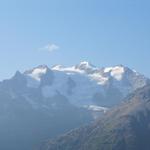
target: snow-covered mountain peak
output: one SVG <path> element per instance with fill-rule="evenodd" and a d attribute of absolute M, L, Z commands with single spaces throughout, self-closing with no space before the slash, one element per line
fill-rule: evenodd
<path fill-rule="evenodd" d="M 48 70 L 51 70 L 47 67 L 49 66 L 43 65 L 41 65 L 31 70 L 26 71 L 24 74 L 38 81 L 42 80 L 41 79 L 41 75 L 42 76 L 47 73 Z"/>
<path fill-rule="evenodd" d="M 77 65 L 66 67 L 61 65 L 57 65 L 53 67 L 49 68 L 44 65 L 39 66 L 31 70 L 27 71 L 23 74 L 27 80 L 27 87 L 36 89 L 40 88 L 44 97 L 51 97 L 56 95 L 59 93 L 69 99 L 71 103 L 81 106 L 84 105 L 94 105 L 98 103 L 99 104 L 99 99 L 106 102 L 109 98 L 112 101 L 108 104 L 104 104 L 105 105 L 113 105 L 116 101 L 121 99 L 130 93 L 138 88 L 145 86 L 149 80 L 141 74 L 137 74 L 137 72 L 129 68 L 122 65 L 118 65 L 113 67 L 99 68 L 92 65 L 88 62 L 83 61 Z M 101 104 L 103 105 L 103 102 Z"/>
<path fill-rule="evenodd" d="M 90 73 L 92 71 L 96 70 L 97 68 L 93 65 L 90 63 L 86 61 L 83 61 L 78 64 L 74 66 L 69 67 L 65 67 L 61 65 L 55 65 L 54 67 L 50 68 L 55 71 L 62 71 L 67 72 L 82 73 Z"/>
<path fill-rule="evenodd" d="M 104 73 L 111 73 L 109 74 L 117 80 L 121 80 L 126 70 L 126 67 L 125 67 L 121 65 L 113 67 L 108 67 L 104 68 Z"/>
<path fill-rule="evenodd" d="M 109 73 L 113 72 L 120 73 L 133 72 L 137 74 L 139 74 L 136 70 L 129 68 L 123 65 L 118 65 L 111 67 L 107 67 L 103 68 L 103 72 L 105 73 Z"/>
<path fill-rule="evenodd" d="M 110 72 L 115 71 L 123 72 L 125 68 L 125 67 L 121 65 L 119 65 L 112 67 L 108 67 L 104 68 L 104 72 L 106 73 Z"/>
<path fill-rule="evenodd" d="M 56 71 L 66 72 L 67 74 L 74 73 L 85 73 L 83 71 L 79 69 L 74 66 L 69 67 L 65 67 L 61 65 L 55 65 L 55 66 L 51 68 L 51 70 Z"/>
<path fill-rule="evenodd" d="M 80 66 L 91 67 L 93 66 L 90 62 L 86 61 L 81 61 L 78 65 Z"/>
<path fill-rule="evenodd" d="M 58 71 L 64 68 L 64 66 L 60 65 L 55 65 L 50 69 L 54 70 L 58 70 Z"/>
<path fill-rule="evenodd" d="M 89 62 L 85 61 L 80 62 L 78 65 L 75 66 L 75 67 L 81 70 L 94 69 L 96 69 L 96 67 Z"/>

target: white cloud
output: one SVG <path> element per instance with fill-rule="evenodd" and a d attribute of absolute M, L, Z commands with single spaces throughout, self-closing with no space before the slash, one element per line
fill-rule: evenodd
<path fill-rule="evenodd" d="M 40 48 L 40 50 L 44 50 L 50 52 L 52 52 L 59 49 L 60 47 L 58 45 L 54 44 L 48 44 L 42 48 Z"/>

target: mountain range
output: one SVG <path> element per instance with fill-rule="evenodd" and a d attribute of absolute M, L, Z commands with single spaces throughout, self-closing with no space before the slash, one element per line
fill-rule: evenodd
<path fill-rule="evenodd" d="M 80 64 L 70 67 L 64 67 L 60 65 L 57 65 L 49 69 L 48 67 L 44 65 L 30 70 L 26 71 L 23 75 L 26 81 L 26 86 L 29 88 L 36 89 L 40 88 L 42 93 L 43 97 L 47 98 L 52 97 L 58 94 L 58 93 L 64 96 L 68 99 L 70 103 L 76 106 L 81 107 L 93 105 L 107 107 L 111 107 L 119 102 L 123 98 L 130 93 L 137 89 L 146 85 L 150 80 L 137 72 L 136 71 L 120 65 L 112 67 L 98 68 L 92 65 L 88 62 L 81 62 Z"/>
<path fill-rule="evenodd" d="M 17 71 L 13 77 L 9 79 L 0 82 L 0 149 L 7 150 L 34 150 L 40 143 L 46 139 L 53 138 L 70 130 L 81 126 L 87 124 L 108 113 L 111 108 L 121 103 L 126 96 L 136 90 L 149 84 L 150 80 L 136 71 L 122 65 L 118 65 L 113 67 L 100 68 L 84 61 L 77 65 L 69 67 L 65 67 L 61 65 L 56 65 L 50 68 L 46 65 L 42 65 L 32 69 L 30 69 L 22 73 Z"/>

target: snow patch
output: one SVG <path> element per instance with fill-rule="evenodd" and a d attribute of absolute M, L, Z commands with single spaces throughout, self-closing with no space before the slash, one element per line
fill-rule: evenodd
<path fill-rule="evenodd" d="M 54 66 L 52 69 L 52 70 L 57 71 L 68 72 L 68 74 L 71 73 L 85 73 L 83 71 L 79 69 L 74 66 L 70 67 L 64 67 L 60 65 L 56 65 L 58 66 Z"/>
<path fill-rule="evenodd" d="M 106 113 L 108 110 L 109 109 L 105 107 L 101 107 L 96 105 L 88 105 L 90 106 L 85 106 L 85 108 L 89 109 L 87 110 L 95 111 L 102 112 Z"/>
<path fill-rule="evenodd" d="M 124 68 L 125 67 L 121 67 L 117 66 L 113 68 L 111 72 L 111 76 L 115 78 L 115 79 L 120 81 L 121 80 L 122 80 L 123 75 L 125 71 Z"/>
<path fill-rule="evenodd" d="M 39 87 L 42 75 L 46 74 L 48 67 L 46 66 L 40 66 L 36 68 L 35 68 L 32 70 L 26 71 L 24 74 L 26 75 L 27 83 L 27 87 L 30 87 L 35 88 Z"/>
<path fill-rule="evenodd" d="M 108 73 L 108 72 L 112 71 L 113 67 L 108 67 L 104 69 L 104 73 Z"/>
<path fill-rule="evenodd" d="M 101 85 L 105 85 L 108 80 L 109 80 L 108 77 L 105 77 L 103 76 L 99 73 L 92 73 L 94 74 L 90 74 L 89 77 L 93 80 L 97 81 L 97 84 Z"/>
<path fill-rule="evenodd" d="M 41 80 L 41 76 L 47 72 L 47 68 L 37 68 L 33 70 L 32 73 L 28 74 L 29 76 L 38 81 L 39 81 Z"/>
<path fill-rule="evenodd" d="M 122 80 L 123 75 L 125 72 L 125 68 L 121 66 L 116 66 L 114 67 L 108 67 L 104 69 L 104 73 L 110 73 L 110 75 L 114 78 L 119 81 Z"/>

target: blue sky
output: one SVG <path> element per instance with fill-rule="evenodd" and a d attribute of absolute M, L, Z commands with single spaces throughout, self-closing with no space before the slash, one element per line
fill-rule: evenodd
<path fill-rule="evenodd" d="M 4 0 L 0 2 L 0 67 L 1 71 L 0 76 L 0 80 L 12 76 L 17 69 L 22 71 L 36 66 L 42 64 L 46 64 L 49 66 L 56 64 L 71 65 L 76 64 L 83 60 L 89 61 L 97 66 L 111 66 L 121 64 L 128 66 L 150 77 L 150 31 L 150 0 Z"/>

